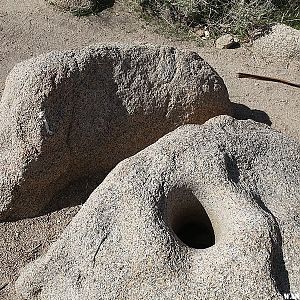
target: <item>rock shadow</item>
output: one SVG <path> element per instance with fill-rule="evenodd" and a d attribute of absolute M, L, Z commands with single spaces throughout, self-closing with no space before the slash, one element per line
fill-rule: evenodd
<path fill-rule="evenodd" d="M 237 103 L 232 102 L 232 108 L 233 106 L 232 112 L 232 116 L 237 119 L 240 120 L 244 120 L 251 119 L 257 122 L 263 123 L 269 126 L 273 125 L 272 124 L 272 123 L 269 116 L 266 112 L 260 110 L 252 109 L 251 109 L 245 105 Z"/>
<path fill-rule="evenodd" d="M 96 12 L 100 12 L 106 9 L 113 7 L 115 3 L 115 0 L 97 0 L 94 9 Z"/>
<path fill-rule="evenodd" d="M 259 194 L 257 193 L 253 194 L 254 199 L 261 208 L 273 219 L 274 225 L 274 231 L 276 238 L 271 240 L 272 245 L 272 249 L 270 254 L 271 264 L 271 274 L 275 282 L 277 288 L 281 295 L 289 294 L 291 293 L 290 288 L 289 274 L 285 264 L 284 256 L 283 251 L 283 240 L 279 223 L 274 215 L 264 203 Z"/>
<path fill-rule="evenodd" d="M 50 213 L 66 208 L 74 207 L 75 206 L 84 204 L 92 193 L 101 183 L 108 174 L 100 173 L 98 174 L 94 174 L 90 176 L 85 176 L 81 178 L 74 180 L 68 185 L 57 193 L 51 200 L 41 213 L 41 215 Z"/>

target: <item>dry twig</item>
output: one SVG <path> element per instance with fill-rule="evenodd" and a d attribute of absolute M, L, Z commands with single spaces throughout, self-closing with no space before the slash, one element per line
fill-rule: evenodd
<path fill-rule="evenodd" d="M 295 87 L 296 87 L 300 88 L 300 84 L 294 83 L 284 80 L 271 77 L 256 75 L 244 73 L 237 73 L 239 79 L 240 78 L 246 78 L 260 80 L 265 81 L 269 81 L 274 82 L 281 83 Z"/>
<path fill-rule="evenodd" d="M 4 285 L 0 286 L 0 291 L 1 291 L 6 288 L 9 284 L 10 283 L 5 283 Z"/>

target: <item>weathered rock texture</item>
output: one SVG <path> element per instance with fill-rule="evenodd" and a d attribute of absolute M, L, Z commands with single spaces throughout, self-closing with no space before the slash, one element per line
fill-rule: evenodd
<path fill-rule="evenodd" d="M 300 61 L 300 31 L 292 28 L 283 24 L 276 24 L 271 28 L 271 32 L 265 36 L 262 37 L 256 40 L 253 45 L 255 51 L 260 54 L 264 57 L 268 58 L 269 57 L 276 57 L 280 60 L 285 60 L 285 61 L 293 59 Z"/>
<path fill-rule="evenodd" d="M 214 116 L 222 114 L 229 114 L 231 109 L 227 91 L 223 81 L 210 66 L 195 53 L 180 51 L 170 48 L 147 46 L 103 46 L 99 45 L 75 51 L 54 52 L 20 63 L 12 70 L 7 79 L 0 106 L 0 219 L 34 216 L 42 210 L 58 192 L 65 188 L 71 183 L 86 177 L 91 178 L 100 177 L 108 172 L 119 162 L 149 145 L 168 132 L 185 123 L 202 123 Z"/>
<path fill-rule="evenodd" d="M 93 193 L 66 229 L 58 241 L 53 244 L 48 253 L 25 268 L 16 284 L 17 292 L 25 299 L 150 299 L 283 299 L 282 294 L 296 291 L 300 283 L 299 226 L 300 196 L 300 146 L 295 142 L 264 125 L 250 121 L 238 121 L 228 116 L 219 116 L 202 125 L 184 125 L 134 156 L 123 161 L 113 170 Z"/>

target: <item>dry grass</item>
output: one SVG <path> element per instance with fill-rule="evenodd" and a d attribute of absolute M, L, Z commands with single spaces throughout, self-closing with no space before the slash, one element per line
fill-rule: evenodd
<path fill-rule="evenodd" d="M 206 25 L 212 36 L 218 36 L 225 33 L 231 33 L 243 39 L 244 38 L 252 37 L 255 32 L 260 31 L 270 25 L 278 22 L 287 24 L 300 29 L 300 5 L 298 0 L 286 0 L 282 1 L 276 0 L 213 0 L 209 1 L 201 0 L 133 0 L 144 16 L 145 17 L 151 18 L 172 26 L 176 26 L 180 28 L 184 27 L 188 30 L 193 30 L 193 28 Z"/>
<path fill-rule="evenodd" d="M 95 0 L 91 6 L 82 6 L 80 5 L 72 7 L 68 7 L 68 5 L 64 6 L 57 4 L 55 1 L 47 0 L 49 4 L 54 6 L 63 11 L 69 11 L 75 16 L 79 17 L 91 15 L 95 15 L 108 8 L 113 6 L 115 2 L 115 0 Z"/>

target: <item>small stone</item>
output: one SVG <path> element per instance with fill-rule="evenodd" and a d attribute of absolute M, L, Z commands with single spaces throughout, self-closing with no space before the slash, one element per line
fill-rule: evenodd
<path fill-rule="evenodd" d="M 205 30 L 203 29 L 199 29 L 195 31 L 195 34 L 200 37 L 205 37 Z"/>
<path fill-rule="evenodd" d="M 209 38 L 210 36 L 210 32 L 207 30 L 205 30 L 204 33 L 205 38 Z"/>
<path fill-rule="evenodd" d="M 226 34 L 220 37 L 216 40 L 216 48 L 221 49 L 230 49 L 239 47 L 239 40 L 231 35 L 232 34 Z"/>

